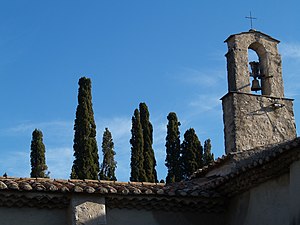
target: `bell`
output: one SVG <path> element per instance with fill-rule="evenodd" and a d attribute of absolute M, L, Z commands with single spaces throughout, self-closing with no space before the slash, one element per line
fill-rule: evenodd
<path fill-rule="evenodd" d="M 256 79 L 255 78 L 252 82 L 251 91 L 255 91 L 256 92 L 262 90 L 261 86 L 260 85 L 258 80 Z"/>

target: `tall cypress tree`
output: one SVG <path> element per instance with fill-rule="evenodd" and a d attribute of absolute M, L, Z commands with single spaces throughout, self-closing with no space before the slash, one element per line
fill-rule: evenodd
<path fill-rule="evenodd" d="M 165 164 L 168 170 L 168 173 L 166 179 L 166 183 L 177 182 L 181 180 L 182 180 L 181 162 L 180 157 L 180 132 L 179 130 L 180 122 L 178 121 L 176 113 L 172 112 L 171 111 L 167 117 L 168 121 L 167 129 L 166 144 L 166 157 Z"/>
<path fill-rule="evenodd" d="M 208 139 L 206 141 L 205 139 L 204 146 L 203 160 L 204 166 L 209 164 L 210 163 L 214 161 L 214 155 L 211 151 L 211 141 L 212 140 Z"/>
<path fill-rule="evenodd" d="M 203 152 L 203 148 L 193 128 L 189 128 L 185 133 L 184 136 L 184 140 L 182 144 L 181 145 L 182 156 L 181 157 L 182 161 L 183 177 L 186 178 L 192 175 L 197 169 L 202 167 L 203 165 L 203 158 L 202 160 Z"/>
<path fill-rule="evenodd" d="M 140 103 L 139 106 L 141 124 L 143 132 L 143 140 L 144 144 L 143 147 L 144 163 L 143 163 L 148 183 L 149 182 L 158 182 L 157 177 L 157 173 L 155 168 L 156 166 L 156 161 L 153 148 L 152 149 L 153 139 L 153 129 L 152 125 L 150 121 L 150 117 L 147 105 L 144 103 Z"/>
<path fill-rule="evenodd" d="M 92 107 L 91 82 L 89 78 L 83 77 L 79 79 L 78 102 L 74 127 L 75 134 L 74 137 L 74 144 L 73 146 L 75 159 L 73 163 L 71 175 L 71 179 L 98 179 L 99 169 L 99 160 L 97 143 L 96 138 L 96 125 L 94 119 L 94 115 Z"/>
<path fill-rule="evenodd" d="M 116 164 L 117 164 L 115 160 L 114 159 L 114 155 L 116 154 L 114 150 L 114 145 L 111 132 L 107 129 L 109 128 L 105 128 L 105 130 L 103 134 L 102 147 L 103 157 L 103 161 L 100 167 L 101 168 L 100 173 L 99 175 L 101 180 L 108 180 L 115 181 L 117 180 L 115 174 Z"/>
<path fill-rule="evenodd" d="M 131 168 L 131 172 L 130 181 L 136 181 L 142 182 L 147 181 L 147 179 L 144 168 L 143 161 L 144 163 L 143 148 L 144 144 L 143 137 L 143 133 L 140 118 L 140 114 L 138 109 L 135 109 L 134 114 L 132 118 L 132 127 L 131 132 L 132 136 L 130 140 L 131 148 L 131 162 L 130 164 Z"/>
<path fill-rule="evenodd" d="M 31 148 L 31 152 L 30 156 L 31 160 L 31 172 L 30 176 L 33 178 L 38 178 L 36 177 L 43 178 L 48 176 L 45 173 L 45 172 L 48 168 L 45 161 L 45 146 L 43 142 L 43 135 L 41 130 L 35 129 L 32 134 Z"/>

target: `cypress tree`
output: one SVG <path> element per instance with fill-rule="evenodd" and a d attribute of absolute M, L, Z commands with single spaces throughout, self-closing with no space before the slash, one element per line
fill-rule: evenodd
<path fill-rule="evenodd" d="M 171 111 L 167 117 L 168 121 L 167 129 L 166 144 L 166 157 L 165 164 L 167 168 L 168 172 L 166 179 L 166 183 L 177 182 L 182 180 L 182 176 L 180 154 L 180 132 L 179 130 L 180 122 L 178 121 L 176 113 L 172 112 Z"/>
<path fill-rule="evenodd" d="M 130 181 L 136 181 L 143 182 L 147 180 L 143 164 L 144 160 L 143 151 L 143 133 L 140 118 L 140 114 L 138 109 L 135 109 L 134 114 L 132 118 L 132 127 L 131 132 L 132 136 L 130 140 L 131 148 L 131 162 L 130 164 L 131 168 L 131 172 Z"/>
<path fill-rule="evenodd" d="M 197 169 L 202 167 L 203 165 L 203 158 L 202 160 L 203 152 L 203 148 L 193 128 L 190 128 L 185 132 L 184 136 L 184 140 L 181 146 L 182 155 L 181 160 L 182 158 L 183 177 L 186 178 L 192 175 Z"/>
<path fill-rule="evenodd" d="M 47 177 L 49 176 L 45 174 L 45 172 L 48 168 L 45 161 L 45 146 L 43 142 L 43 135 L 41 130 L 35 129 L 32 134 L 31 148 L 31 152 L 30 156 L 31 160 L 31 172 L 30 176 L 33 178 L 38 178 L 36 177 L 42 178 Z"/>
<path fill-rule="evenodd" d="M 148 182 L 158 182 L 157 177 L 157 173 L 155 168 L 156 166 L 156 161 L 153 148 L 152 149 L 153 139 L 153 127 L 150 121 L 150 117 L 147 105 L 144 103 L 140 103 L 139 106 L 141 124 L 143 132 L 143 144 L 144 142 L 143 149 L 144 162 L 143 164 L 147 179 Z"/>
<path fill-rule="evenodd" d="M 116 164 L 117 164 L 115 160 L 114 159 L 114 155 L 116 154 L 114 150 L 114 145 L 111 132 L 107 129 L 109 128 L 105 128 L 105 130 L 103 134 L 102 147 L 103 157 L 103 161 L 100 167 L 101 168 L 100 173 L 100 179 L 103 180 L 108 180 L 115 181 L 117 180 L 115 174 Z"/>
<path fill-rule="evenodd" d="M 205 166 L 214 161 L 214 155 L 215 154 L 211 153 L 211 141 L 212 140 L 208 139 L 206 141 L 205 139 L 204 145 L 204 149 L 203 160 L 204 166 Z"/>
<path fill-rule="evenodd" d="M 75 159 L 73 163 L 71 175 L 71 179 L 98 179 L 99 169 L 99 160 L 97 143 L 96 138 L 96 125 L 94 119 L 94 115 L 92 107 L 91 82 L 89 78 L 83 77 L 79 79 L 78 102 L 74 127 L 75 134 L 74 135 L 74 142 L 73 146 Z"/>

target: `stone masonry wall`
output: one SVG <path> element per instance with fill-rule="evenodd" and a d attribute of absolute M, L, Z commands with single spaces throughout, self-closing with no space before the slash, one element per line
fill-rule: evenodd
<path fill-rule="evenodd" d="M 226 153 L 245 150 L 260 146 L 282 142 L 296 138 L 296 130 L 293 109 L 293 101 L 290 99 L 284 99 L 264 96 L 241 93 L 229 93 L 222 98 L 225 139 L 225 149 Z"/>

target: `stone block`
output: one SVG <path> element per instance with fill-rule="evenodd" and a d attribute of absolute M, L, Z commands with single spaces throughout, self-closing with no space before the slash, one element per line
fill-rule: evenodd
<path fill-rule="evenodd" d="M 71 200 L 70 210 L 71 218 L 71 225 L 102 225 L 106 224 L 106 219 L 105 200 L 103 197 L 95 196 L 88 196 L 82 195 L 84 196 L 77 195 L 79 196 L 73 196 Z"/>

